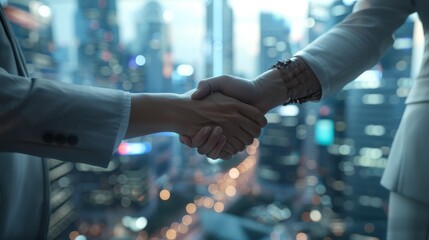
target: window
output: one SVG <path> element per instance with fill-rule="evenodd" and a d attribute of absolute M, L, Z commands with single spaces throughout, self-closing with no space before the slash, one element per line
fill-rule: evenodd
<path fill-rule="evenodd" d="M 410 18 L 397 33 L 397 42 L 375 68 L 363 74 L 350 86 L 323 102 L 276 108 L 267 115 L 269 123 L 260 138 L 230 161 L 208 159 L 179 143 L 177 134 L 161 133 L 124 141 L 106 169 L 51 160 L 52 212 L 49 235 L 50 239 L 223 239 L 227 236 L 234 239 L 313 239 L 385 239 L 387 192 L 379 183 L 389 150 L 410 86 L 414 22 Z M 32 75 L 64 82 L 120 89 L 132 92 L 170 92 L 183 93 L 196 87 L 199 80 L 215 75 L 230 74 L 252 79 L 278 60 L 287 58 L 332 27 L 351 11 L 354 1 L 315 1 L 169 0 L 74 0 L 49 1 L 11 0 L 8 13 Z"/>

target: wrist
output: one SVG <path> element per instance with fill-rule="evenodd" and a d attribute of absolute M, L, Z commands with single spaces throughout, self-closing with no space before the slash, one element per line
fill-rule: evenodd
<path fill-rule="evenodd" d="M 303 103 L 309 101 L 315 101 L 320 99 L 321 95 L 321 88 L 320 83 L 315 75 L 311 69 L 304 60 L 298 57 L 294 57 L 289 59 L 280 61 L 273 65 L 270 69 L 274 69 L 278 71 L 281 77 L 282 81 L 285 86 L 287 90 L 287 100 L 283 102 L 283 106 L 291 103 Z"/>
<path fill-rule="evenodd" d="M 131 94 L 131 111 L 128 130 L 126 136 L 129 138 L 160 132 L 174 132 L 179 133 L 179 130 L 182 129 L 185 124 L 184 118 L 185 114 L 182 114 L 181 109 L 185 108 L 186 105 L 185 100 L 185 96 L 177 94 L 151 94 L 146 93 L 142 94 Z"/>
<path fill-rule="evenodd" d="M 280 74 L 277 70 L 273 69 L 265 72 L 257 77 L 254 82 L 256 86 L 256 88 L 260 90 L 260 100 L 257 104 L 258 109 L 265 113 L 271 109 L 283 104 L 283 103 L 287 101 L 288 97 L 287 87 L 284 84 Z"/>

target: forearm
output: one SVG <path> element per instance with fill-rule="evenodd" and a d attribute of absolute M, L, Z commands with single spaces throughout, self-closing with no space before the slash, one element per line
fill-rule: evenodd
<path fill-rule="evenodd" d="M 362 0 L 357 2 L 354 8 L 354 13 L 349 16 L 326 33 L 306 46 L 303 50 L 298 52 L 296 55 L 304 59 L 311 67 L 321 82 L 323 95 L 322 99 L 341 89 L 347 84 L 352 81 L 364 71 L 372 67 L 376 64 L 387 49 L 392 46 L 393 40 L 392 35 L 397 28 L 400 27 L 410 14 L 415 11 L 414 6 L 414 1 L 368 0 Z"/>
<path fill-rule="evenodd" d="M 125 138 L 129 138 L 151 134 L 159 132 L 173 132 L 180 133 L 184 130 L 183 127 L 186 124 L 182 116 L 186 115 L 185 104 L 185 99 L 183 95 L 162 93 L 158 94 L 139 93 L 141 94 L 131 94 L 131 109 L 129 123 Z"/>
<path fill-rule="evenodd" d="M 305 62 L 305 61 L 299 58 L 294 58 L 290 60 L 280 61 L 276 64 L 271 69 L 257 77 L 255 82 L 262 92 L 262 96 L 268 96 L 261 100 L 258 107 L 263 110 L 267 110 L 283 104 L 296 103 L 300 103 L 319 100 L 321 95 L 321 88 L 320 83 L 310 67 Z"/>
<path fill-rule="evenodd" d="M 17 152 L 38 156 L 54 158 L 66 161 L 82 162 L 100 166 L 106 166 L 113 151 L 120 127 L 120 123 L 123 118 L 125 97 L 124 92 L 116 90 L 92 87 L 73 85 L 51 80 L 35 78 L 27 78 L 9 74 L 5 71 L 0 69 L 0 95 L 4 99 L 0 107 L 0 151 Z"/>

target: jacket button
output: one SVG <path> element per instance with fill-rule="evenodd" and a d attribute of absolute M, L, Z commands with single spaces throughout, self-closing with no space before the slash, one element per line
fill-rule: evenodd
<path fill-rule="evenodd" d="M 57 134 L 55 137 L 55 142 L 58 144 L 64 144 L 66 142 L 66 138 L 65 135 L 61 134 Z"/>
<path fill-rule="evenodd" d="M 45 132 L 42 136 L 43 141 L 47 143 L 53 143 L 55 137 L 53 132 Z"/>
<path fill-rule="evenodd" d="M 77 136 L 75 135 L 69 135 L 67 138 L 67 142 L 68 144 L 73 146 L 77 145 L 77 144 L 79 140 Z"/>

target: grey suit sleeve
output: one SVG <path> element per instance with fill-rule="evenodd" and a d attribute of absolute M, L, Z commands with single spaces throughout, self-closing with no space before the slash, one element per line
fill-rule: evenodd
<path fill-rule="evenodd" d="M 374 66 L 393 42 L 393 32 L 402 25 L 409 15 L 415 11 L 413 1 L 411 0 L 361 0 L 356 3 L 353 13 L 340 23 L 333 28 L 328 32 L 312 42 L 301 51 L 296 54 L 296 56 L 303 58 L 317 76 L 322 86 L 322 99 L 341 89 L 348 83 L 356 78 L 364 71 Z"/>
<path fill-rule="evenodd" d="M 129 109 L 124 108 L 129 100 L 124 91 L 68 84 L 50 80 L 34 78 L 27 78 L 9 74 L 4 70 L 0 68 L 0 151 L 7 152 L 18 152 L 37 156 L 54 158 L 66 161 L 81 162 L 99 166 L 106 167 L 111 159 L 111 155 L 114 150 L 121 127 L 121 121 L 123 126 L 124 118 L 128 113 Z"/>

